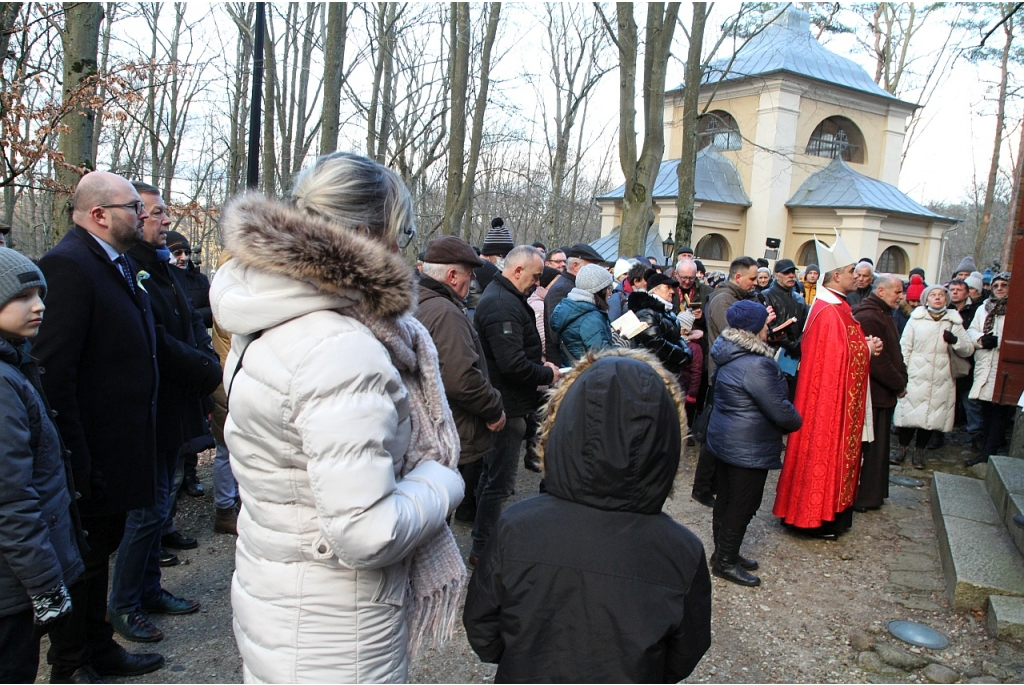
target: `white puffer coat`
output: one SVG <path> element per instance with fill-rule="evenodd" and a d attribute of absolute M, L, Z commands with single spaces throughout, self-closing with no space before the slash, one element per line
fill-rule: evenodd
<path fill-rule="evenodd" d="M 974 380 L 969 395 L 969 399 L 992 402 L 997 377 L 999 346 L 989 350 L 981 348 L 980 338 L 984 335 L 983 330 L 985 321 L 991 314 L 982 303 L 977 311 L 969 329 L 968 333 L 976 349 L 975 354 Z M 998 316 L 995 320 L 992 333 L 997 337 L 1000 346 L 1002 342 L 1003 328 L 1005 316 Z"/>
<path fill-rule="evenodd" d="M 400 474 L 412 430 L 407 387 L 385 348 L 364 325 L 345 313 L 357 307 L 373 316 L 393 317 L 414 307 L 411 270 L 379 243 L 337 228 L 289 207 L 250 194 L 226 207 L 222 225 L 226 243 L 235 257 L 217 272 L 210 293 L 214 317 L 234 337 L 225 368 L 225 387 L 230 390 L 225 436 L 242 501 L 231 596 L 236 640 L 243 659 L 245 682 L 402 682 L 407 676 L 405 607 L 410 553 L 445 525 L 445 519 L 463 497 L 460 475 L 436 462 L 423 462 L 402 478 Z M 234 376 L 242 348 L 245 363 Z"/>
<path fill-rule="evenodd" d="M 912 427 L 946 432 L 952 430 L 955 416 L 955 383 L 951 373 L 949 358 L 950 347 L 956 354 L 968 358 L 975 348 L 963 327 L 959 313 L 952 309 L 947 309 L 940 320 L 934 321 L 923 305 L 913 310 L 901 338 L 901 349 L 908 373 L 907 395 L 897 401 L 894 417 L 895 426 Z M 946 344 L 942 333 L 949 329 L 958 340 L 954 345 Z"/>

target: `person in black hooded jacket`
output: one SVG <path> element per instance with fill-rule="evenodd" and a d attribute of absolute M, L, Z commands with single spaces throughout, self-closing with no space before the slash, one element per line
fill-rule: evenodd
<path fill-rule="evenodd" d="M 670 373 L 678 374 L 690 363 L 691 355 L 688 343 L 681 338 L 680 326 L 677 318 L 672 312 L 672 295 L 679 286 L 678 282 L 662 274 L 654 273 L 647 278 L 647 292 L 632 292 L 627 301 L 628 309 L 635 313 L 641 322 L 648 324 L 647 328 L 636 335 L 634 339 L 641 346 L 653 352 Z"/>
<path fill-rule="evenodd" d="M 502 515 L 470 581 L 463 620 L 471 646 L 483 661 L 499 664 L 494 682 L 677 682 L 691 673 L 710 645 L 711 587 L 703 546 L 697 537 L 662 511 L 678 467 L 685 424 L 681 394 L 675 381 L 645 351 L 616 349 L 588 354 L 558 387 L 549 403 L 538 449 L 545 463 L 547 493 L 515 503 Z"/>

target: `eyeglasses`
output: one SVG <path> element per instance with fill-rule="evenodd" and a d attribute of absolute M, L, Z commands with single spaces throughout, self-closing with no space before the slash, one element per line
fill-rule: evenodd
<path fill-rule="evenodd" d="M 991 287 L 994 289 L 999 288 L 1007 288 L 1009 287 L 1009 283 L 1004 281 L 998 281 L 993 283 Z"/>
<path fill-rule="evenodd" d="M 402 231 L 398 238 L 398 245 L 399 249 L 404 249 L 411 243 L 417 232 L 414 226 L 408 226 L 402 230 Z"/>
<path fill-rule="evenodd" d="M 101 208 L 129 208 L 134 210 L 137 216 L 145 210 L 145 203 L 141 201 L 136 201 L 127 203 L 113 204 L 102 204 L 97 206 Z"/>

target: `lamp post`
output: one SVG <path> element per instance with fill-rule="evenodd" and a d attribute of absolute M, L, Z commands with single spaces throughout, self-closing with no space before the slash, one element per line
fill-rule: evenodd
<path fill-rule="evenodd" d="M 672 231 L 670 230 L 668 237 L 662 242 L 663 252 L 665 259 L 665 266 L 671 266 L 671 260 L 674 256 L 675 248 L 675 242 L 673 239 Z"/>

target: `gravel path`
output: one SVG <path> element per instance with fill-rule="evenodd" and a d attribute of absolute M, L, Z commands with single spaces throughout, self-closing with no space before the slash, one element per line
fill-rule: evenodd
<path fill-rule="evenodd" d="M 837 541 L 810 540 L 785 532 L 770 513 L 778 473 L 770 475 L 763 503 L 745 538 L 744 554 L 760 560 L 761 588 L 745 588 L 713 578 L 713 645 L 689 680 L 693 682 L 958 682 L 1024 682 L 1024 650 L 1019 644 L 996 641 L 987 636 L 983 614 L 954 613 L 947 604 L 926 487 L 913 489 L 891 485 L 889 503 L 879 511 L 856 515 L 853 529 Z M 167 666 L 151 675 L 126 682 L 240 682 L 241 666 L 231 630 L 229 587 L 233 563 L 233 537 L 212 533 L 212 452 L 201 459 L 200 474 L 209 494 L 201 499 L 183 498 L 179 513 L 179 529 L 200 539 L 200 549 L 180 553 L 183 565 L 165 570 L 165 586 L 175 594 L 203 601 L 202 611 L 192 616 L 154 618 L 167 637 L 152 648 L 167 656 Z M 493 681 L 495 666 L 480 663 L 471 650 L 460 626 L 448 648 L 420 656 L 411 666 L 410 681 L 428 683 Z M 696 454 L 688 454 L 665 510 L 710 545 L 711 511 L 688 498 Z M 897 619 L 923 622 L 950 636 L 951 646 L 940 652 L 912 648 L 887 635 L 885 624 Z M 932 468 L 964 474 L 960 463 L 965 453 L 956 442 L 928 454 L 930 470 L 906 472 L 929 481 Z M 520 469 L 516 499 L 536 494 L 540 476 Z M 462 550 L 468 554 L 470 527 L 456 522 L 453 527 Z M 43 664 L 38 682 L 48 682 L 49 669 Z M 983 476 L 983 466 L 966 475 Z M 144 651 L 141 645 L 127 645 L 130 651 Z"/>

